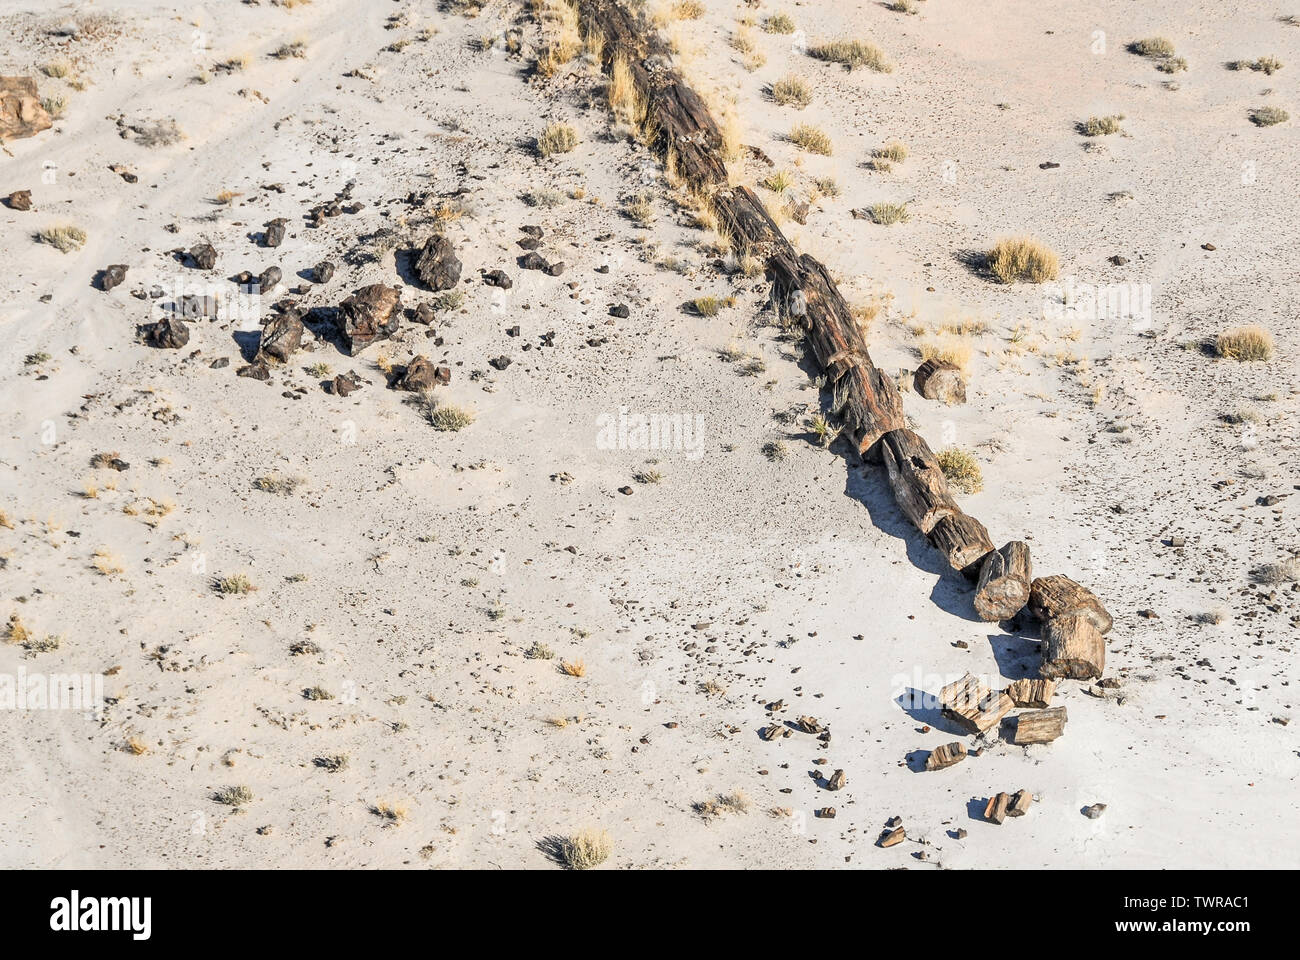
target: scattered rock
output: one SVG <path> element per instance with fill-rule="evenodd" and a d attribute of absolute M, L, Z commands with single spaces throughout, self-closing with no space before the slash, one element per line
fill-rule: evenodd
<path fill-rule="evenodd" d="M 254 379 L 260 381 L 268 381 L 270 378 L 270 371 L 264 360 L 260 359 L 256 359 L 253 363 L 243 366 L 236 371 L 237 376 Z"/>
<path fill-rule="evenodd" d="M 1205 243 L 1201 245 L 1203 250 L 1210 251 L 1214 251 L 1217 249 L 1215 245 L 1211 243 Z"/>
<path fill-rule="evenodd" d="M 358 290 L 340 304 L 337 320 L 340 332 L 347 344 L 350 355 L 354 356 L 376 340 L 389 338 L 397 331 L 400 321 L 400 289 L 382 284 L 372 284 Z"/>
<path fill-rule="evenodd" d="M 1047 708 L 1054 694 L 1056 685 L 1054 681 L 1042 679 L 1020 679 L 1012 683 L 1006 688 L 1006 692 L 1016 707 Z"/>
<path fill-rule="evenodd" d="M 928 399 L 939 401 L 949 405 L 966 403 L 966 382 L 959 368 L 952 363 L 932 358 L 923 362 L 913 374 L 912 383 L 916 392 Z"/>
<path fill-rule="evenodd" d="M 629 496 L 633 494 L 633 488 L 630 486 L 625 486 L 618 488 L 618 492 L 624 495 Z"/>
<path fill-rule="evenodd" d="M 516 262 L 521 269 L 530 270 L 548 270 L 549 264 L 545 258 L 533 251 L 517 258 Z"/>
<path fill-rule="evenodd" d="M 829 806 L 817 809 L 814 810 L 814 816 L 820 819 L 834 819 L 837 813 L 836 808 Z"/>
<path fill-rule="evenodd" d="M 887 829 L 883 831 L 876 844 L 882 848 L 886 848 L 891 847 L 900 843 L 906 838 L 904 827 L 900 826 L 891 830 Z"/>
<path fill-rule="evenodd" d="M 509 276 L 503 270 L 496 269 L 483 274 L 484 283 L 503 289 L 510 289 L 512 286 L 512 282 Z"/>
<path fill-rule="evenodd" d="M 277 218 L 267 222 L 264 226 L 264 232 L 262 237 L 263 245 L 269 248 L 279 247 L 285 241 L 287 220 L 283 218 Z"/>
<path fill-rule="evenodd" d="M 610 308 L 609 312 L 611 316 L 622 319 L 625 319 L 629 317 L 630 313 L 629 307 L 625 304 L 619 304 Z"/>
<path fill-rule="evenodd" d="M 984 812 L 985 819 L 1000 826 L 1004 821 L 1008 813 L 1010 798 L 1007 793 L 1001 792 L 988 800 Z"/>
<path fill-rule="evenodd" d="M 565 271 L 565 263 L 563 262 L 550 263 L 545 269 L 545 272 L 552 277 L 558 277 Z"/>
<path fill-rule="evenodd" d="M 211 244 L 203 243 L 191 248 L 188 253 L 188 263 L 191 267 L 202 270 L 212 270 L 215 266 L 217 258 L 217 252 Z"/>
<path fill-rule="evenodd" d="M 19 190 L 11 193 L 4 201 L 7 207 L 13 210 L 21 212 L 30 211 L 32 207 L 31 190 Z"/>
<path fill-rule="evenodd" d="M 112 264 L 101 270 L 97 279 L 99 288 L 107 292 L 124 282 L 128 266 L 124 264 Z"/>
<path fill-rule="evenodd" d="M 281 314 L 270 321 L 263 330 L 259 348 L 259 356 L 270 356 L 281 362 L 287 362 L 292 354 L 300 349 L 304 328 L 299 315 L 295 311 Z"/>
<path fill-rule="evenodd" d="M 340 374 L 335 377 L 331 385 L 333 393 L 341 397 L 346 397 L 362 386 L 362 380 L 355 374 L 350 372 L 349 374 L 345 375 Z"/>
<path fill-rule="evenodd" d="M 1125 266 L 1129 261 L 1128 259 L 1120 255 L 1114 255 L 1108 258 L 1109 262 L 1115 266 Z"/>
<path fill-rule="evenodd" d="M 155 323 L 142 325 L 139 329 L 147 343 L 152 346 L 165 349 L 176 349 L 183 348 L 189 341 L 189 327 L 182 321 L 175 318 L 165 318 Z"/>
<path fill-rule="evenodd" d="M 222 369 L 227 367 L 230 361 L 228 357 L 221 357 L 213 360 L 209 365 L 209 369 Z"/>
<path fill-rule="evenodd" d="M 499 371 L 505 371 L 513 361 L 508 357 L 503 355 L 491 359 L 487 362 L 492 366 Z"/>
<path fill-rule="evenodd" d="M 314 283 L 323 284 L 327 282 L 333 277 L 335 270 L 335 265 L 330 261 L 326 260 L 318 263 L 312 268 L 311 278 Z"/>
<path fill-rule="evenodd" d="M 837 768 L 827 782 L 827 789 L 833 791 L 837 791 L 843 788 L 846 783 L 846 776 L 844 770 Z"/>
<path fill-rule="evenodd" d="M 459 281 L 462 267 L 461 262 L 455 255 L 452 245 L 446 237 L 435 234 L 428 239 L 416 257 L 413 266 L 418 277 L 429 289 L 436 292 L 451 289 Z"/>
<path fill-rule="evenodd" d="M 451 374 L 450 368 L 446 366 L 436 366 L 424 356 L 416 356 L 409 363 L 394 384 L 396 389 L 412 392 L 423 392 L 431 390 L 437 385 L 450 384 Z"/>
<path fill-rule="evenodd" d="M 1107 804 L 1103 803 L 1096 803 L 1082 808 L 1082 814 L 1089 819 L 1099 819 L 1107 808 Z"/>
<path fill-rule="evenodd" d="M 972 674 L 968 673 L 960 679 L 944 687 L 940 693 L 941 715 L 973 734 L 984 733 L 995 726 L 1013 706 L 1011 698 L 1003 691 L 993 692 L 980 680 Z"/>
<path fill-rule="evenodd" d="M 1026 814 L 1032 802 L 1032 796 L 1029 791 L 1022 789 L 1012 795 L 1010 803 L 1007 810 L 1007 815 L 1011 817 L 1019 817 Z"/>
<path fill-rule="evenodd" d="M 257 285 L 259 293 L 264 293 L 273 289 L 279 283 L 282 278 L 282 271 L 277 266 L 271 266 L 262 272 L 257 279 Z"/>

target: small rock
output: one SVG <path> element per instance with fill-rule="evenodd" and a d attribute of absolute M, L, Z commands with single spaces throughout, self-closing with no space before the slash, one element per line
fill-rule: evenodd
<path fill-rule="evenodd" d="M 611 316 L 622 319 L 628 318 L 630 314 L 629 307 L 625 304 L 619 304 L 610 308 L 609 312 Z"/>
<path fill-rule="evenodd" d="M 483 275 L 484 282 L 489 285 L 504 289 L 510 289 L 512 286 L 512 282 L 508 275 L 500 269 L 496 269 L 488 272 Z"/>
<path fill-rule="evenodd" d="M 499 371 L 505 371 L 513 361 L 508 357 L 503 355 L 490 359 L 487 363 Z"/>
<path fill-rule="evenodd" d="M 211 244 L 203 243 L 191 248 L 188 252 L 188 262 L 190 266 L 202 270 L 210 270 L 214 268 L 217 260 L 217 252 Z"/>
<path fill-rule="evenodd" d="M 882 848 L 888 848 L 903 842 L 906 838 L 904 827 L 900 826 L 891 830 L 887 829 L 882 833 L 877 842 L 878 846 Z"/>
<path fill-rule="evenodd" d="M 277 218 L 268 222 L 264 225 L 263 242 L 264 246 L 272 248 L 281 246 L 285 238 L 287 221 L 283 218 Z"/>
<path fill-rule="evenodd" d="M 311 278 L 314 283 L 323 284 L 329 281 L 335 273 L 335 265 L 330 261 L 326 260 L 318 263 L 312 268 Z"/>
<path fill-rule="evenodd" d="M 455 254 L 451 242 L 444 236 L 436 234 L 428 239 L 415 258 L 413 266 L 416 274 L 424 285 L 436 292 L 453 288 L 460 279 L 462 264 Z"/>
<path fill-rule="evenodd" d="M 124 282 L 128 266 L 124 264 L 113 264 L 103 269 L 100 273 L 98 280 L 100 289 L 107 292 Z"/>
<path fill-rule="evenodd" d="M 30 190 L 18 190 L 10 194 L 5 200 L 6 206 L 13 210 L 21 212 L 31 211 L 32 205 L 32 196 Z"/>
<path fill-rule="evenodd" d="M 1106 803 L 1096 803 L 1085 807 L 1081 811 L 1086 818 L 1095 820 L 1102 816 L 1107 807 Z"/>
<path fill-rule="evenodd" d="M 178 349 L 183 347 L 188 343 L 190 334 L 188 326 L 181 320 L 173 318 L 165 318 L 155 323 L 142 325 L 139 329 L 143 335 L 146 342 L 152 346 L 165 349 Z"/>
<path fill-rule="evenodd" d="M 258 359 L 252 363 L 239 368 L 236 372 L 238 376 L 266 382 L 270 379 L 270 371 L 265 361 Z"/>

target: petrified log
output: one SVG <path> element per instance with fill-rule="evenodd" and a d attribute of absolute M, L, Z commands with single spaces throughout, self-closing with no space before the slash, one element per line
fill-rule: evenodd
<path fill-rule="evenodd" d="M 938 747 L 930 753 L 926 760 L 925 767 L 927 771 L 939 770 L 954 765 L 967 757 L 967 750 L 964 744 L 959 741 L 954 741 Z"/>
<path fill-rule="evenodd" d="M 945 556 L 953 570 L 963 574 L 967 579 L 974 581 L 978 578 L 984 557 L 995 550 L 986 529 L 979 521 L 957 509 L 957 512 L 940 518 L 928 535 L 929 542 Z"/>
<path fill-rule="evenodd" d="M 944 687 L 939 694 L 942 715 L 971 733 L 976 734 L 984 733 L 995 726 L 1012 708 L 1012 701 L 1004 691 L 993 692 L 983 681 L 968 672 L 960 679 Z"/>
<path fill-rule="evenodd" d="M 888 474 L 889 482 L 899 506 L 921 532 L 928 535 L 940 519 L 960 512 L 949 492 L 946 479 L 934 455 L 923 439 L 913 431 L 903 428 L 887 432 L 881 439 L 881 448 Z"/>
<path fill-rule="evenodd" d="M 444 236 L 435 234 L 428 239 L 416 257 L 413 265 L 416 274 L 429 289 L 436 292 L 451 289 L 459 281 L 462 267 L 461 262 L 455 255 L 451 242 Z"/>
<path fill-rule="evenodd" d="M 1019 817 L 1024 815 L 1028 810 L 1032 802 L 1032 795 L 1028 790 L 1022 789 L 1012 795 L 1007 811 L 1007 815 L 1011 817 Z"/>
<path fill-rule="evenodd" d="M 998 550 L 987 554 L 981 566 L 974 599 L 974 608 L 982 620 L 993 622 L 1010 619 L 1016 615 L 1029 600 L 1031 579 L 1031 561 L 1028 545 L 1020 541 L 1011 541 Z"/>
<path fill-rule="evenodd" d="M 1012 743 L 1018 745 L 1050 742 L 1062 735 L 1068 718 L 1066 708 L 1062 706 L 1047 709 L 1028 711 L 1019 714 L 1015 719 L 1015 729 Z"/>
<path fill-rule="evenodd" d="M 1081 614 L 1087 617 L 1101 634 L 1107 633 L 1113 625 L 1113 620 L 1094 593 L 1062 574 L 1033 579 L 1028 607 L 1041 620 L 1046 621 L 1075 614 Z"/>
<path fill-rule="evenodd" d="M 1055 690 L 1055 681 L 1048 679 L 1020 679 L 1012 683 L 1006 688 L 1006 692 L 1016 707 L 1024 707 L 1045 708 L 1049 706 Z"/>
<path fill-rule="evenodd" d="M 354 356 L 374 341 L 391 337 L 397 330 L 400 320 L 400 289 L 379 284 L 372 284 L 360 289 L 341 303 L 337 320 L 341 334 L 347 342 L 350 355 Z"/>
<path fill-rule="evenodd" d="M 1004 792 L 1000 792 L 987 800 L 984 815 L 985 819 L 995 824 L 1001 825 L 1007 817 L 1010 804 L 1010 796 Z"/>
<path fill-rule="evenodd" d="M 1087 614 L 1073 614 L 1048 620 L 1042 626 L 1041 632 L 1043 660 L 1039 670 L 1041 676 L 1047 679 L 1067 678 L 1084 680 L 1102 677 L 1105 664 L 1105 643 L 1102 635 Z"/>
<path fill-rule="evenodd" d="M 966 403 L 966 383 L 960 369 L 952 363 L 932 358 L 923 362 L 913 374 L 912 381 L 915 391 L 928 399 L 937 400 L 949 405 Z"/>
<path fill-rule="evenodd" d="M 49 128 L 52 124 L 51 118 L 41 103 L 34 77 L 6 76 L 0 78 L 0 142 L 28 137 Z"/>

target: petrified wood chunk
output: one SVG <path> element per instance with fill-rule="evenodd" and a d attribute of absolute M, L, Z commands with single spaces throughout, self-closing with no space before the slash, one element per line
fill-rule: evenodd
<path fill-rule="evenodd" d="M 1044 623 L 1041 630 L 1043 660 L 1039 672 L 1046 679 L 1068 678 L 1081 680 L 1098 678 L 1103 674 L 1105 663 L 1105 645 L 1103 637 L 1089 617 L 1083 613 L 1050 619 Z"/>
<path fill-rule="evenodd" d="M 928 399 L 937 400 L 949 405 L 966 403 L 966 383 L 960 369 L 952 363 L 932 358 L 923 362 L 912 375 L 913 388 L 920 394 Z"/>
<path fill-rule="evenodd" d="M 1050 742 L 1062 735 L 1068 718 L 1066 708 L 1062 706 L 1047 709 L 1028 711 L 1019 714 L 1015 719 L 1015 730 L 1013 742 L 1018 745 Z"/>
<path fill-rule="evenodd" d="M 973 582 L 978 578 L 984 557 L 995 549 L 983 524 L 959 510 L 954 513 L 940 518 L 928 535 L 929 542 L 945 556 L 952 569 L 962 574 Z"/>
<path fill-rule="evenodd" d="M 1107 633 L 1113 625 L 1113 619 L 1093 593 L 1068 577 L 1061 575 L 1053 575 L 1032 580 L 1029 602 L 1030 609 L 1039 619 L 1045 621 L 1074 614 L 1081 614 L 1087 617 L 1101 634 Z"/>
<path fill-rule="evenodd" d="M 887 470 L 889 482 L 899 506 L 912 522 L 925 534 L 929 534 L 941 518 L 960 512 L 949 492 L 946 479 L 933 453 L 923 439 L 913 431 L 903 428 L 886 432 L 881 439 L 881 449 Z"/>
<path fill-rule="evenodd" d="M 983 681 L 968 672 L 960 679 L 944 687 L 939 696 L 942 715 L 972 733 L 983 733 L 995 726 L 1012 709 L 1012 701 L 1004 691 L 993 692 Z"/>
<path fill-rule="evenodd" d="M 1031 560 L 1028 545 L 1020 541 L 1011 541 L 998 550 L 987 554 L 980 569 L 974 601 L 975 610 L 981 619 L 992 622 L 1010 619 L 1022 609 L 1029 600 L 1031 589 Z"/>

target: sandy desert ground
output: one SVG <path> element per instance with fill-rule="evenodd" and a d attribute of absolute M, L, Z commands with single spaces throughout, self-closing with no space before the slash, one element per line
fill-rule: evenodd
<path fill-rule="evenodd" d="M 879 3 L 690 2 L 651 8 L 687 74 L 745 145 L 729 171 L 776 209 L 809 202 L 782 224 L 791 240 L 826 263 L 863 317 L 875 365 L 895 375 L 942 349 L 966 366 L 968 402 L 950 407 L 905 391 L 907 421 L 934 446 L 968 450 L 981 465 L 983 489 L 959 497 L 998 542 L 1026 539 L 1038 573 L 1064 573 L 1094 589 L 1116 620 L 1107 638 L 1107 685 L 1063 680 L 1055 697 L 1070 713 L 1064 737 L 1040 746 L 963 736 L 922 699 L 968 671 L 1002 683 L 1036 674 L 1037 625 L 979 621 L 969 587 L 899 512 L 880 467 L 818 441 L 809 427 L 822 402 L 803 348 L 768 308 L 768 284 L 713 248 L 661 164 L 610 112 L 602 73 L 587 52 L 539 75 L 538 52 L 564 21 L 559 3 L 144 1 L 54 4 L 1 0 L 2 75 L 32 75 L 58 115 L 51 130 L 3 145 L 0 197 L 30 189 L 32 209 L 0 208 L 0 620 L 11 618 L 0 673 L 102 675 L 103 710 L 0 710 L 0 866 L 557 868 L 557 838 L 604 830 L 612 846 L 603 868 L 1296 867 L 1295 821 L 1298 600 L 1300 120 L 1260 126 L 1251 111 L 1300 108 L 1300 28 L 1271 4 L 916 0 L 911 13 Z M 435 310 L 351 357 L 318 326 L 266 382 L 243 376 L 275 302 L 327 309 L 374 282 L 400 287 L 403 307 Z M 978 263 L 998 238 L 1024 233 L 1060 254 L 1057 284 L 994 283 Z M 180 350 L 144 344 L 136 331 L 184 293 L 219 295 L 230 312 L 194 320 Z M 417 354 L 452 372 L 433 398 L 474 415 L 462 430 L 438 430 L 422 397 L 386 385 Z M 407 251 L 442 232 L 464 265 L 454 297 L 421 288 Z M 680 416 L 693 430 L 670 449 L 635 449 L 607 425 L 650 416 Z M 808 51 L 840 36 L 878 43 L 893 70 L 845 69 Z M 1249 324 L 1272 334 L 1272 356 L 1249 363 L 1215 355 L 1218 335 Z M 1149 312 L 1114 318 L 1088 307 L 1121 288 L 1150 293 Z M 1035 796 L 1027 816 L 987 823 L 985 799 L 1022 788 Z M 283 278 L 260 297 L 237 302 L 234 276 L 276 266 Z M 956 738 L 980 753 L 938 772 L 917 758 Z M 520 269 L 522 226 L 541 227 L 539 253 L 563 273 Z M 832 733 L 762 739 L 762 729 L 812 715 Z M 541 157 L 536 139 L 553 123 L 576 132 L 574 149 Z M 770 86 L 791 73 L 807 82 L 808 105 L 777 104 Z M 801 149 L 788 135 L 801 122 L 829 136 L 829 156 Z M 1169 38 L 1184 64 L 1129 52 L 1132 41 Z M 63 224 L 85 232 L 66 254 L 36 235 Z M 907 221 L 885 226 L 852 211 L 905 203 Z M 218 252 L 213 270 L 187 266 L 181 253 L 207 242 Z M 125 282 L 105 292 L 94 281 L 109 264 L 127 264 Z M 896 816 L 908 839 L 883 849 L 876 840 Z M 1088 137 L 1080 125 L 1114 115 L 1120 131 Z M 363 386 L 344 397 L 326 386 L 352 370 Z M 885 164 L 872 154 L 896 141 L 907 158 Z M 280 217 L 287 236 L 265 247 L 265 224 Z"/>

